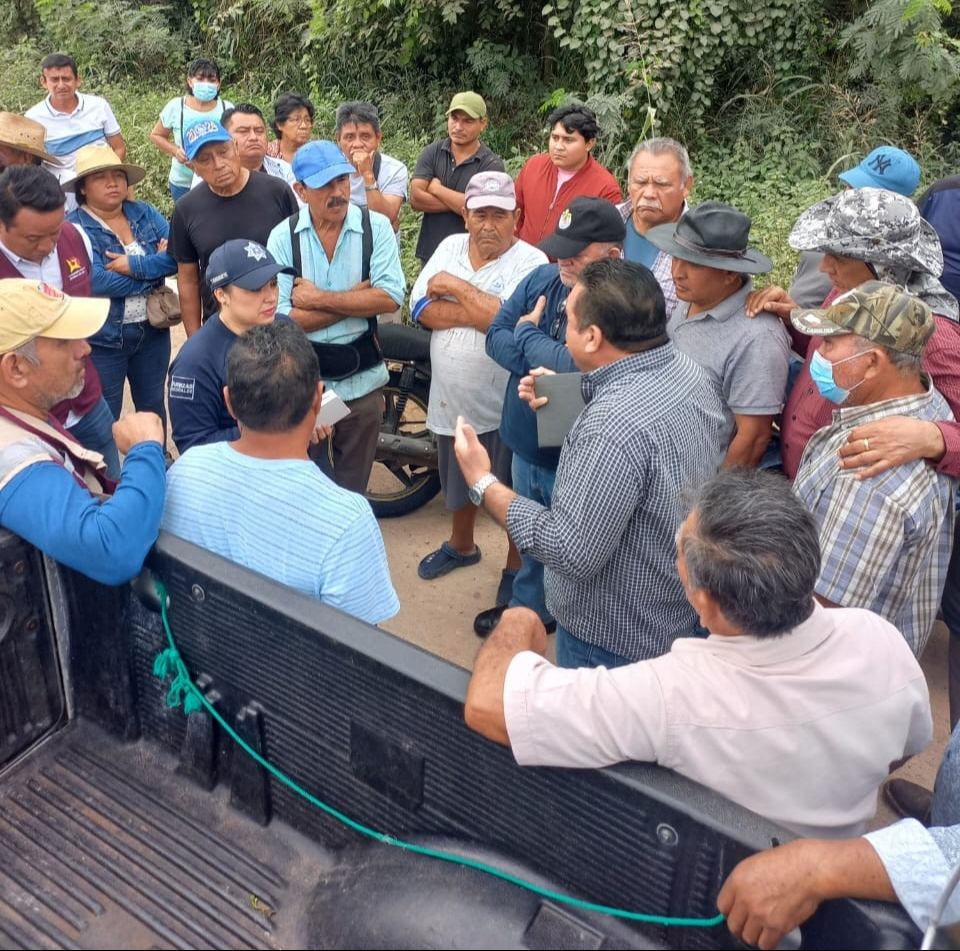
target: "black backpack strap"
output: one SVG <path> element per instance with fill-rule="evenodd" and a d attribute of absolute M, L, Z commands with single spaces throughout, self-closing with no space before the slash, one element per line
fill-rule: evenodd
<path fill-rule="evenodd" d="M 298 277 L 302 277 L 302 256 L 300 240 L 296 230 L 299 220 L 299 211 L 287 219 L 289 230 L 291 244 L 292 260 L 292 265 Z"/>
<path fill-rule="evenodd" d="M 378 185 L 379 185 L 379 176 L 382 165 L 382 155 L 378 150 L 374 156 L 372 164 L 372 172 Z"/>
<path fill-rule="evenodd" d="M 369 209 L 365 206 L 361 206 L 362 240 L 362 281 L 370 280 L 371 261 L 373 249 L 373 235 Z M 376 316 L 368 317 L 368 331 L 375 336 L 377 335 L 378 322 Z"/>

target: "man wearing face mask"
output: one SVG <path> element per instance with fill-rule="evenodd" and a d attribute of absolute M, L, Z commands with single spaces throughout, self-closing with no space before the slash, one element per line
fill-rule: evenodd
<path fill-rule="evenodd" d="M 805 448 L 794 490 L 816 519 L 823 560 L 815 594 L 825 606 L 862 607 L 884 616 L 899 629 L 916 655 L 920 655 L 930 634 L 946 580 L 954 522 L 954 497 L 957 481 L 918 460 L 892 468 L 874 478 L 862 479 L 838 466 L 838 454 L 854 428 L 895 414 L 933 422 L 953 420 L 950 408 L 921 368 L 924 349 L 936 326 L 928 305 L 886 282 L 869 281 L 835 299 L 827 310 L 798 309 L 791 317 L 796 330 L 821 340 L 810 361 L 810 374 L 821 395 L 835 405 L 832 423 L 813 435 Z"/>

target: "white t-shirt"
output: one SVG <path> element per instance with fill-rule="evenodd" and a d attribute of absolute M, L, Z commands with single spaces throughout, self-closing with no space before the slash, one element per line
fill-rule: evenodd
<path fill-rule="evenodd" d="M 428 408 L 427 427 L 439 435 L 452 435 L 455 430 L 457 415 L 463 415 L 479 434 L 499 429 L 506 384 L 510 373 L 486 355 L 485 334 L 470 327 L 456 327 L 432 332 L 431 338 L 432 376 Z M 446 237 L 421 271 L 411 293 L 411 307 L 425 295 L 429 278 L 443 270 L 468 282 L 482 291 L 506 300 L 524 277 L 537 267 L 548 262 L 547 255 L 525 242 L 517 241 L 500 257 L 475 271 L 468 255 L 470 235 L 465 233 Z"/>

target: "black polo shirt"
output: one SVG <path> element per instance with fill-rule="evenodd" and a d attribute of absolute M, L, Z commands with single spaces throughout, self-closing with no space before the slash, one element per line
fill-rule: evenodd
<path fill-rule="evenodd" d="M 477 173 L 487 171 L 506 171 L 502 159 L 481 143 L 476 153 L 458 166 L 455 161 L 449 138 L 428 145 L 421 153 L 412 174 L 412 178 L 430 181 L 437 177 L 443 186 L 463 193 L 470 179 Z M 464 232 L 465 228 L 462 216 L 450 211 L 437 212 L 424 212 L 415 255 L 424 264 L 447 236 Z"/>

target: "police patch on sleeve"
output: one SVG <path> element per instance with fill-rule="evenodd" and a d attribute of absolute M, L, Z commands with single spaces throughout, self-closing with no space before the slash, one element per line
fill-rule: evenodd
<path fill-rule="evenodd" d="M 170 381 L 169 394 L 169 399 L 193 400 L 195 391 L 195 379 L 182 377 L 172 376 Z"/>

